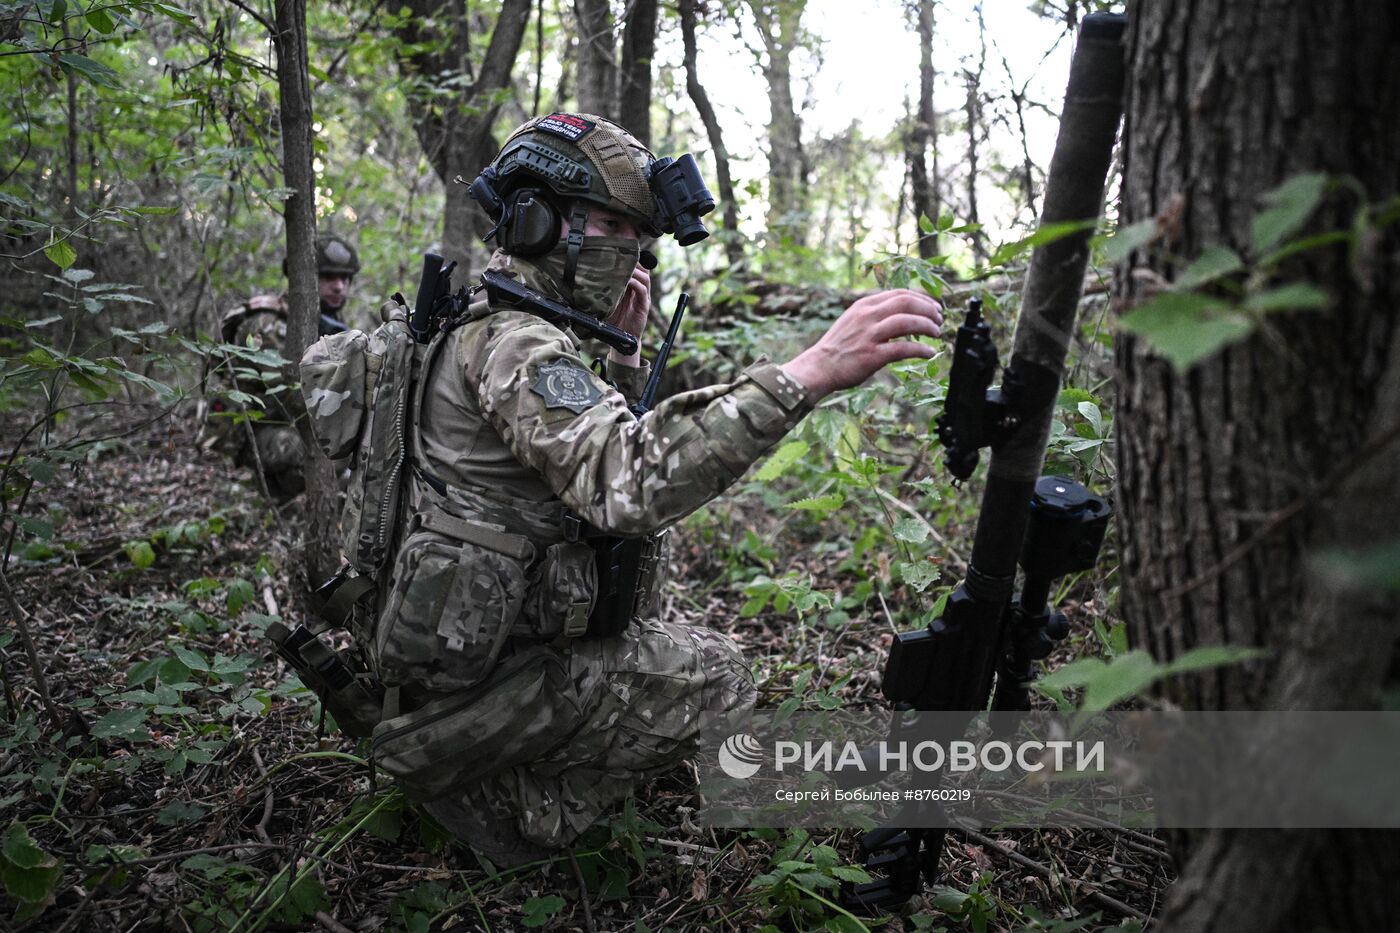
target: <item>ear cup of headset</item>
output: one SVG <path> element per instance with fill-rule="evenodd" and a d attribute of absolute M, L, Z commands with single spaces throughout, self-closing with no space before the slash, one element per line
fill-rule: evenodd
<path fill-rule="evenodd" d="M 561 216 L 556 208 L 546 200 L 540 189 L 524 188 L 507 197 L 509 219 L 498 238 L 500 244 L 508 253 L 526 257 L 542 255 L 549 252 L 560 240 Z"/>

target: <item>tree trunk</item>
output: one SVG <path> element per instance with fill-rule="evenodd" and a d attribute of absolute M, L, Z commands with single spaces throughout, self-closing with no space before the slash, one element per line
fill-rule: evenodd
<path fill-rule="evenodd" d="M 801 140 L 801 122 L 794 105 L 791 84 L 791 53 L 797 46 L 805 0 L 786 0 L 779 2 L 764 0 L 748 0 L 765 52 L 760 64 L 769 89 L 770 119 L 768 130 L 769 153 L 768 236 L 770 245 L 777 245 L 785 240 L 800 246 L 804 243 L 807 225 L 805 160 Z"/>
<path fill-rule="evenodd" d="M 645 145 L 651 147 L 651 126 L 652 68 L 657 26 L 657 0 L 633 0 L 625 22 L 622 49 L 618 114 L 619 122 Z"/>
<path fill-rule="evenodd" d="M 531 0 L 503 0 L 479 74 L 474 76 L 470 60 L 471 21 L 458 4 L 439 0 L 406 0 L 411 14 L 397 32 L 408 52 L 400 51 L 400 71 L 422 83 L 409 96 L 416 134 L 436 175 L 447 188 L 444 211 L 442 255 L 459 263 L 453 278 L 454 287 L 471 282 L 490 256 L 480 239 L 492 226 L 482 210 L 465 196 L 465 188 L 453 183 L 458 176 L 469 184 L 494 155 L 499 146 L 491 131 L 501 105 L 493 100 L 508 83 L 530 14 Z M 443 24 L 450 24 L 451 35 L 442 35 Z"/>
<path fill-rule="evenodd" d="M 617 119 L 617 69 L 613 31 L 613 23 L 608 0 L 575 0 L 575 9 L 578 26 L 578 45 L 577 68 L 578 101 L 579 111 Z"/>
<path fill-rule="evenodd" d="M 937 121 L 933 93 L 935 74 L 932 52 L 934 29 L 934 0 L 918 0 L 917 16 L 920 41 L 920 93 L 917 114 L 906 138 L 906 153 L 913 211 L 917 225 L 918 217 L 926 217 L 936 225 L 941 212 L 937 174 Z M 939 254 L 939 238 L 937 232 L 925 234 L 919 229 L 917 242 L 920 258 L 929 259 Z M 929 174 L 928 153 L 933 148 L 933 178 Z"/>
<path fill-rule="evenodd" d="M 723 238 L 726 256 L 732 267 L 743 262 L 744 252 L 738 229 L 737 202 L 731 176 L 729 158 L 718 119 L 705 90 L 698 77 L 696 36 L 697 0 L 680 0 L 679 10 L 682 32 L 687 91 L 704 124 L 715 162 L 720 205 L 726 234 Z"/>
<path fill-rule="evenodd" d="M 1394 539 L 1400 492 L 1393 473 L 1400 427 L 1400 239 L 1393 228 L 1361 236 L 1351 257 L 1344 245 L 1313 249 L 1287 263 L 1280 282 L 1312 281 L 1330 294 L 1328 310 L 1272 315 L 1256 334 L 1179 375 L 1131 334 L 1118 336 L 1118 449 L 1124 609 L 1132 640 L 1163 661 L 1204 643 L 1253 644 L 1271 649 L 1269 660 L 1184 679 L 1170 686 L 1171 697 L 1190 708 L 1352 709 L 1374 707 L 1393 650 L 1400 607 L 1395 596 L 1341 588 L 1309 565 L 1309 556 L 1334 547 L 1352 550 Z M 1400 73 L 1377 64 L 1400 54 L 1400 18 L 1391 6 L 1351 0 L 1320 6 L 1260 0 L 1162 0 L 1132 13 L 1122 223 L 1159 217 L 1161 252 L 1133 257 L 1138 273 L 1118 276 L 1118 304 L 1126 309 L 1142 299 L 1143 281 L 1174 274 L 1161 253 L 1189 259 L 1216 245 L 1249 257 L 1260 195 L 1300 172 L 1321 171 L 1355 180 L 1373 205 L 1400 193 Z M 1389 929 L 1400 900 L 1393 880 L 1400 872 L 1396 832 L 1211 832 L 1199 838 L 1167 905 L 1162 927 L 1173 930 Z M 1348 230 L 1358 205 L 1353 188 L 1332 193 L 1312 230 Z"/>
<path fill-rule="evenodd" d="M 319 306 L 315 249 L 315 181 L 313 165 L 311 96 L 307 69 L 306 0 L 278 0 L 275 7 L 275 43 L 280 106 L 279 123 L 282 146 L 284 185 L 291 193 L 283 204 L 286 231 L 289 316 L 287 338 L 281 350 L 292 368 L 318 335 Z M 339 565 L 336 528 L 337 490 L 333 467 L 310 435 L 308 422 L 299 419 L 305 454 L 305 510 L 304 565 L 307 585 L 314 587 L 331 576 Z"/>
<path fill-rule="evenodd" d="M 980 223 L 977 189 L 980 173 L 980 152 L 982 117 L 981 85 L 985 71 L 986 45 L 984 17 L 980 3 L 976 7 L 980 50 L 976 71 L 964 71 L 966 90 L 965 113 L 967 129 L 967 176 L 966 185 L 967 207 L 966 223 L 976 225 Z M 974 254 L 979 264 L 987 260 L 986 238 L 980 229 L 974 229 L 971 235 Z"/>

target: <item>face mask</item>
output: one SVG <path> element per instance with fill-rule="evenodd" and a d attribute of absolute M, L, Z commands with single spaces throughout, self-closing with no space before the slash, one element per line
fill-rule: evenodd
<path fill-rule="evenodd" d="M 576 309 L 603 319 L 613 312 L 622 296 L 639 258 L 640 244 L 635 238 L 586 236 L 582 242 L 575 274 L 575 282 L 572 302 L 565 294 L 563 288 L 564 271 L 568 252 L 567 241 L 562 240 L 547 254 L 531 261 L 512 256 L 512 267 L 519 272 L 526 285 L 549 296 L 568 301 Z"/>

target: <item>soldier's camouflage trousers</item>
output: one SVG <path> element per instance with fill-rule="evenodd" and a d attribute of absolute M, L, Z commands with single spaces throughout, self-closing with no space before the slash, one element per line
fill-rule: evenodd
<path fill-rule="evenodd" d="M 459 838 L 503 867 L 541 858 L 568 845 L 634 789 L 636 781 L 677 764 L 693 752 L 702 727 L 722 723 L 727 732 L 746 729 L 756 696 L 752 674 L 738 647 L 724 634 L 693 626 L 644 619 L 616 637 L 582 639 L 542 661 L 543 677 L 506 677 L 501 691 L 488 688 L 452 728 L 459 737 L 472 736 L 468 781 L 455 784 L 450 793 L 424 804 L 427 811 Z"/>

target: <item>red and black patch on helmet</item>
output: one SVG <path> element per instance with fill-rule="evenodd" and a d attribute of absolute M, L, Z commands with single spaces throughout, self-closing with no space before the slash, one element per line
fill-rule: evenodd
<path fill-rule="evenodd" d="M 571 142 L 576 142 L 595 128 L 596 124 L 592 122 L 570 114 L 554 113 L 540 120 L 533 128 L 542 131 L 563 137 Z"/>

